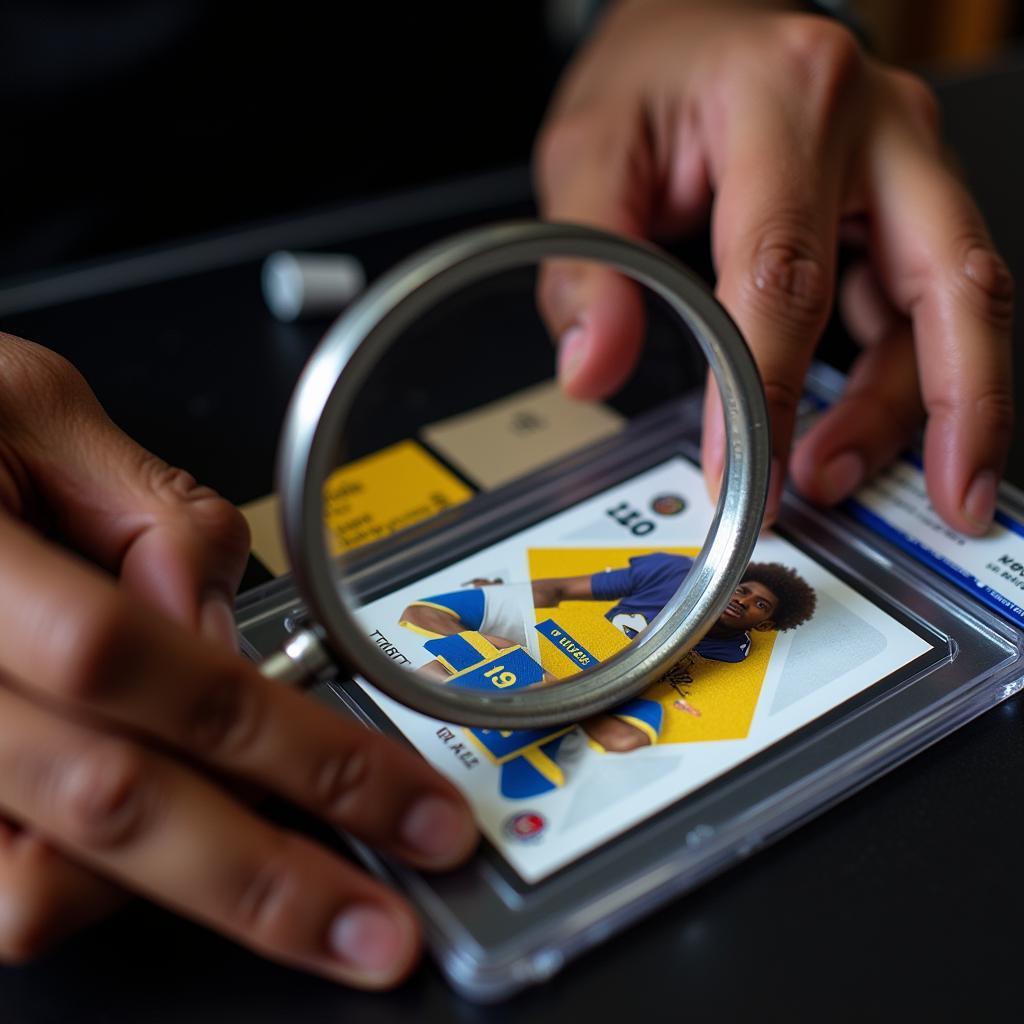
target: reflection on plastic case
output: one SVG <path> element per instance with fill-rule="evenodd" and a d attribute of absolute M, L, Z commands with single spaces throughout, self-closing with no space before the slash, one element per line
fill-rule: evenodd
<path fill-rule="evenodd" d="M 351 842 L 369 866 L 403 886 L 423 913 L 431 949 L 456 989 L 475 1000 L 494 1000 L 552 975 L 569 959 L 783 834 L 1021 688 L 1021 629 L 990 609 L 1008 604 L 941 555 L 899 532 L 877 493 L 843 511 L 822 515 L 788 494 L 776 537 L 760 542 L 754 562 L 776 566 L 761 613 L 730 627 L 725 619 L 660 684 L 599 719 L 534 735 L 469 730 L 417 716 L 359 681 L 339 680 L 314 692 L 326 705 L 408 741 L 465 791 L 488 840 L 471 865 L 442 877 L 423 876 Z M 437 660 L 455 685 L 487 685 L 535 669 L 562 678 L 627 643 L 656 611 L 665 582 L 684 569 L 711 516 L 692 462 L 697 452 L 701 398 L 697 394 L 633 421 L 624 431 L 506 488 L 481 495 L 446 513 L 442 526 L 355 565 L 362 620 L 416 666 Z M 272 653 L 304 614 L 288 577 L 243 595 L 237 613 L 244 647 L 253 658 Z M 524 600 L 518 632 L 503 651 L 487 640 L 488 618 Z M 417 604 L 451 615 L 458 628 L 442 643 L 414 625 Z M 820 366 L 810 377 L 808 417 L 833 397 L 842 381 Z M 987 555 L 992 582 L 1016 563 Z M 1023 503 L 1004 493 L 1004 519 L 1012 525 Z M 568 600 L 551 581 L 578 580 Z"/>

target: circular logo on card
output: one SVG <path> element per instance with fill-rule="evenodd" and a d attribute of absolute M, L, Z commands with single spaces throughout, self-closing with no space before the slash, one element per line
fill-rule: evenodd
<path fill-rule="evenodd" d="M 677 515 L 686 509 L 686 502 L 681 496 L 672 494 L 663 494 L 654 498 L 651 503 L 651 507 L 652 511 L 660 515 L 667 516 Z"/>
<path fill-rule="evenodd" d="M 525 811 L 509 817 L 504 823 L 503 830 L 506 836 L 512 839 L 520 841 L 527 841 L 536 839 L 542 834 L 546 827 L 546 819 L 540 813 L 532 811 Z"/>

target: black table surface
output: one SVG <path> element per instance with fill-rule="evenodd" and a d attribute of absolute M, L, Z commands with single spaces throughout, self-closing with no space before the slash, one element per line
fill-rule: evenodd
<path fill-rule="evenodd" d="M 1024 896 L 1016 869 L 1024 856 L 1024 697 L 1013 698 L 762 853 L 573 963 L 549 983 L 496 1006 L 476 1007 L 455 996 L 429 961 L 395 994 L 362 995 L 266 962 L 188 922 L 140 902 L 30 966 L 0 969 L 0 1020 L 18 1022 L 310 1021 L 486 1020 L 739 1019 L 992 1019 L 1014 1011 L 1020 995 L 1017 914 L 1024 916 Z M 321 331 L 318 325 L 284 326 L 272 323 L 259 299 L 257 265 L 273 247 L 337 247 L 360 255 L 372 275 L 425 242 L 461 226 L 530 211 L 526 171 L 514 170 L 392 199 L 358 204 L 161 252 L 0 288 L 0 328 L 42 342 L 69 356 L 83 371 L 117 422 L 148 446 L 241 503 L 269 492 L 277 432 L 292 383 Z M 1017 194 L 1024 177 L 1024 142 L 1018 128 L 1024 108 L 1024 56 L 981 75 L 942 84 L 948 138 L 990 222 L 998 245 L 1019 278 L 1024 277 L 1024 215 Z M 1024 432 L 1018 431 L 1009 476 L 1024 486 Z M 671 392 L 676 382 L 656 368 L 639 383 Z"/>

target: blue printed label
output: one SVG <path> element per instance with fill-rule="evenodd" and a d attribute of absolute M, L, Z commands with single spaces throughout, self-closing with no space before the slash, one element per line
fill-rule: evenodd
<path fill-rule="evenodd" d="M 957 533 L 942 521 L 928 500 L 923 470 L 916 459 L 905 457 L 858 491 L 846 506 L 852 516 L 1017 625 L 1024 628 L 1024 526 L 1002 510 L 997 512 L 994 524 L 984 537 L 972 538 Z"/>
<path fill-rule="evenodd" d="M 600 662 L 576 640 L 552 619 L 548 619 L 536 625 L 537 631 L 548 640 L 567 658 L 581 669 L 590 669 Z"/>

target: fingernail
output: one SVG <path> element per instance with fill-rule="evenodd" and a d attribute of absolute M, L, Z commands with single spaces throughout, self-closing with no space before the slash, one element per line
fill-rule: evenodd
<path fill-rule="evenodd" d="M 213 642 L 229 646 L 231 650 L 237 652 L 239 648 L 232 603 L 223 594 L 213 593 L 205 599 L 200 610 L 199 624 L 202 635 Z"/>
<path fill-rule="evenodd" d="M 992 470 L 983 470 L 975 476 L 966 493 L 963 504 L 963 514 L 979 532 L 986 532 L 991 525 L 995 509 L 998 487 L 998 477 Z"/>
<path fill-rule="evenodd" d="M 406 939 L 403 928 L 390 914 L 371 904 L 356 904 L 349 907 L 335 918 L 330 926 L 327 939 L 329 948 L 336 957 L 367 972 L 380 973 L 393 969 L 405 953 Z"/>
<path fill-rule="evenodd" d="M 587 344 L 587 332 L 581 324 L 574 324 L 562 334 L 558 345 L 557 366 L 558 378 L 562 384 L 569 384 L 576 376 L 584 360 Z"/>
<path fill-rule="evenodd" d="M 818 473 L 817 482 L 820 500 L 827 505 L 835 504 L 849 496 L 862 482 L 865 476 L 866 468 L 864 460 L 860 453 L 853 451 L 848 451 L 833 458 L 822 467 Z"/>
<path fill-rule="evenodd" d="M 711 471 L 705 470 L 705 481 L 709 498 L 712 504 L 717 504 L 721 491 L 723 471 L 719 469 L 716 471 Z"/>
<path fill-rule="evenodd" d="M 716 421 L 705 427 L 702 442 L 702 464 L 709 494 L 713 502 L 717 502 L 720 491 L 724 469 L 724 430 Z"/>
<path fill-rule="evenodd" d="M 766 505 L 764 527 L 771 526 L 778 514 L 781 501 L 781 496 L 785 478 L 785 474 L 782 461 L 779 457 L 773 457 L 771 462 L 770 479 Z"/>
<path fill-rule="evenodd" d="M 406 814 L 399 827 L 399 838 L 404 844 L 430 859 L 438 859 L 450 854 L 460 852 L 464 849 L 468 837 L 467 832 L 473 827 L 466 812 L 448 800 L 438 796 L 432 795 L 420 798 Z"/>

